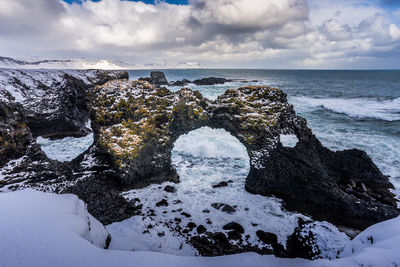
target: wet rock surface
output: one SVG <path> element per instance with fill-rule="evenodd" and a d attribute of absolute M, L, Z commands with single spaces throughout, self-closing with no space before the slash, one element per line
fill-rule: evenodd
<path fill-rule="evenodd" d="M 137 80 L 144 81 L 145 81 L 156 87 L 160 87 L 161 85 L 180 86 L 184 86 L 188 84 L 192 83 L 198 86 L 211 85 L 225 84 L 227 82 L 231 82 L 232 80 L 224 78 L 216 77 L 209 77 L 198 79 L 191 81 L 187 79 L 178 80 L 170 83 L 168 81 L 166 78 L 164 73 L 160 71 L 154 71 L 150 72 L 150 77 L 142 77 Z"/>
<path fill-rule="evenodd" d="M 209 78 L 204 78 L 192 81 L 196 85 L 212 85 L 223 84 L 227 82 L 230 82 L 231 80 L 223 78 L 211 77 L 207 77 Z"/>

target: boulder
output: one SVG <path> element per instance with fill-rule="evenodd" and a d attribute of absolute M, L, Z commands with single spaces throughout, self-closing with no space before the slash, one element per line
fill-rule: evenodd
<path fill-rule="evenodd" d="M 256 233 L 257 237 L 264 243 L 272 245 L 276 245 L 278 242 L 278 240 L 276 234 L 262 231 L 263 230 L 258 230 Z"/>
<path fill-rule="evenodd" d="M 169 84 L 163 72 L 159 71 L 153 71 L 150 73 L 150 77 L 152 81 L 152 84 L 157 85 L 167 85 Z"/>
<path fill-rule="evenodd" d="M 238 223 L 234 222 L 231 222 L 223 226 L 223 229 L 226 230 L 232 230 L 237 232 L 241 234 L 244 234 L 245 231 L 243 227 Z"/>
<path fill-rule="evenodd" d="M 190 80 L 184 79 L 180 81 L 179 80 L 172 83 L 169 85 L 176 86 L 185 86 L 187 84 L 192 83 Z"/>
<path fill-rule="evenodd" d="M 194 84 L 199 86 L 200 85 L 210 85 L 223 84 L 227 82 L 228 82 L 232 81 L 224 78 L 211 77 L 207 77 L 209 78 L 205 78 L 194 80 L 193 82 Z"/>
<path fill-rule="evenodd" d="M 150 73 L 150 77 L 143 77 L 138 79 L 141 81 L 145 81 L 157 87 L 160 87 L 160 85 L 169 85 L 164 73 L 160 71 L 153 71 L 151 72 Z"/>

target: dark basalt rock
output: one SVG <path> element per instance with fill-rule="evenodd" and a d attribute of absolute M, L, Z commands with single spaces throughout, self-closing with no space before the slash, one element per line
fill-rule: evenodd
<path fill-rule="evenodd" d="M 157 208 L 158 207 L 163 206 L 168 206 L 169 205 L 166 199 L 162 199 L 162 200 L 156 203 Z"/>
<path fill-rule="evenodd" d="M 272 245 L 276 245 L 278 242 L 278 240 L 276 234 L 262 231 L 263 230 L 258 230 L 256 233 L 257 237 L 264 243 Z"/>
<path fill-rule="evenodd" d="M 222 210 L 220 211 L 225 212 L 229 214 L 232 214 L 236 212 L 235 208 L 227 204 L 223 203 L 212 203 L 211 206 L 217 210 Z"/>
<path fill-rule="evenodd" d="M 310 215 L 317 220 L 326 220 L 338 225 L 348 226 L 360 230 L 381 221 L 398 216 L 399 212 L 396 208 L 394 199 L 389 197 L 388 190 L 392 185 L 373 163 L 366 153 L 356 149 L 334 152 L 324 148 L 314 136 L 310 136 L 310 140 L 306 142 L 302 141 L 293 148 L 288 148 L 280 146 L 272 152 L 270 156 L 265 162 L 266 169 L 250 171 L 246 184 L 246 189 L 250 192 L 265 195 L 274 195 L 285 200 L 284 207 L 289 210 L 298 211 Z M 358 184 L 362 182 L 366 190 L 361 198 L 357 188 L 349 189 L 351 180 Z M 392 201 L 384 201 L 387 197 Z"/>
<path fill-rule="evenodd" d="M 216 188 L 227 187 L 229 182 L 233 182 L 231 181 L 223 181 L 217 184 L 211 186 L 214 188 Z"/>
<path fill-rule="evenodd" d="M 199 225 L 197 228 L 197 233 L 200 234 L 205 233 L 207 231 L 206 227 L 202 226 L 204 225 Z"/>
<path fill-rule="evenodd" d="M 196 224 L 192 222 L 189 222 L 187 226 L 190 230 L 194 229 L 196 226 Z"/>
<path fill-rule="evenodd" d="M 209 85 L 224 84 L 224 83 L 232 81 L 228 79 L 215 77 L 211 77 L 203 78 L 195 80 L 192 82 L 190 80 L 186 79 L 179 80 L 174 82 L 170 84 L 166 78 L 164 73 L 160 71 L 153 71 L 150 73 L 150 77 L 142 77 L 137 80 L 141 81 L 145 81 L 156 87 L 160 87 L 162 85 L 180 86 L 184 86 L 190 83 L 192 83 L 196 85 Z"/>
<path fill-rule="evenodd" d="M 232 230 L 238 232 L 242 234 L 244 234 L 245 231 L 243 227 L 238 223 L 234 222 L 231 222 L 223 226 L 223 229 L 226 230 Z"/>
<path fill-rule="evenodd" d="M 168 185 L 164 187 L 164 191 L 171 193 L 172 193 L 176 192 L 176 188 L 172 186 Z"/>
<path fill-rule="evenodd" d="M 184 79 L 180 81 L 179 80 L 172 83 L 169 85 L 176 86 L 185 86 L 187 84 L 192 83 L 190 80 Z"/>
<path fill-rule="evenodd" d="M 223 84 L 227 82 L 230 82 L 231 80 L 223 78 L 211 77 L 207 77 L 209 78 L 204 78 L 196 80 L 193 81 L 194 84 L 199 86 L 200 85 L 210 85 Z"/>
<path fill-rule="evenodd" d="M 298 225 L 295 229 L 292 235 L 288 236 L 286 247 L 287 245 L 287 250 L 286 255 L 287 257 L 296 258 L 314 259 L 318 258 L 321 252 L 319 248 L 316 240 L 313 233 L 307 226 L 313 222 L 303 220 L 299 218 Z"/>
<path fill-rule="evenodd" d="M 126 219 L 141 209 L 134 203 L 130 203 L 120 196 L 121 185 L 111 168 L 101 156 L 92 148 L 71 163 L 64 163 L 49 159 L 36 143 L 34 135 L 44 135 L 54 137 L 69 135 L 74 136 L 86 128 L 84 124 L 88 118 L 88 112 L 86 95 L 88 90 L 97 84 L 101 84 L 111 79 L 128 77 L 126 72 L 100 71 L 96 70 L 86 71 L 20 70 L 5 69 L 0 71 L 0 170 L 3 176 L 0 182 L 0 190 L 16 190 L 26 188 L 34 188 L 41 191 L 61 193 L 73 192 L 87 203 L 89 212 L 105 224 Z M 96 158 L 95 163 L 91 161 L 89 167 L 84 156 L 92 156 Z"/>
<path fill-rule="evenodd" d="M 128 78 L 128 73 L 120 71 L 109 71 L 91 70 L 87 71 L 69 70 L 64 71 L 52 70 L 24 70 L 2 69 L 0 72 L 0 96 L 5 96 L 9 102 L 21 104 L 29 127 L 33 136 L 55 137 L 55 138 L 67 136 L 83 136 L 89 133 L 89 129 L 86 128 L 85 124 L 89 116 L 87 106 L 88 102 L 87 95 L 87 91 L 96 85 L 103 84 L 112 79 Z M 2 88 L 1 84 L 8 85 Z"/>
<path fill-rule="evenodd" d="M 0 100 L 0 167 L 3 167 L 5 163 L 12 159 L 16 159 L 25 155 L 28 151 L 33 141 L 31 133 L 27 125 L 26 119 L 21 105 L 14 103 L 7 103 Z"/>
<path fill-rule="evenodd" d="M 158 87 L 161 85 L 169 85 L 164 73 L 160 71 L 153 71 L 150 73 L 150 77 L 147 77 L 139 78 L 139 80 L 144 81 L 146 81 L 155 86 Z"/>
<path fill-rule="evenodd" d="M 27 124 L 25 113 L 21 104 L 9 102 L 0 101 L 0 170 L 3 176 L 0 182 L 0 188 L 5 187 L 10 190 L 22 189 L 28 187 L 34 187 L 40 189 L 56 191 L 59 187 L 52 185 L 55 183 L 66 183 L 70 180 L 71 168 L 65 164 L 49 159 L 36 143 Z"/>

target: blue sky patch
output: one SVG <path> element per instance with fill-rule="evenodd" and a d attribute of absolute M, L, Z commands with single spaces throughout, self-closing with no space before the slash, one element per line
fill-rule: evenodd
<path fill-rule="evenodd" d="M 184 4 L 184 5 L 188 4 L 188 0 L 165 0 L 165 2 L 173 4 Z M 123 0 L 126 1 L 143 2 L 147 4 L 154 4 L 155 2 L 155 0 Z M 82 3 L 82 0 L 63 0 L 66 2 L 70 4 L 75 3 Z M 98 2 L 102 0 L 100 0 L 91 0 L 89 1 Z"/>

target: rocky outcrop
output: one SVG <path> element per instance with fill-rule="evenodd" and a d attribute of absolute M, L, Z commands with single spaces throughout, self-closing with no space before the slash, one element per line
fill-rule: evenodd
<path fill-rule="evenodd" d="M 88 118 L 87 91 L 96 84 L 100 84 L 114 78 L 127 77 L 127 72 L 87 71 L 51 71 L 13 70 L 0 70 L 0 191 L 15 190 L 29 187 L 44 191 L 62 193 L 73 192 L 88 203 L 88 209 L 104 223 L 119 221 L 133 215 L 139 209 L 133 203 L 129 203 L 119 195 L 121 188 L 119 181 L 110 167 L 100 158 L 93 159 L 92 150 L 79 157 L 71 163 L 64 163 L 49 159 L 36 143 L 34 134 L 41 134 L 50 136 L 75 135 L 80 131 Z M 36 130 L 31 132 L 31 127 Z"/>
<path fill-rule="evenodd" d="M 356 149 L 334 152 L 322 146 L 315 136 L 311 135 L 306 140 L 302 139 L 294 148 L 290 148 L 279 146 L 272 152 L 268 158 L 264 158 L 262 163 L 265 168 L 259 169 L 251 169 L 246 182 L 246 189 L 250 192 L 265 195 L 273 195 L 285 200 L 284 205 L 286 209 L 298 211 L 309 215 L 318 220 L 326 220 L 338 225 L 343 225 L 359 229 L 363 229 L 373 224 L 396 216 L 399 212 L 396 208 L 396 202 L 393 198 L 393 194 L 388 189 L 393 187 L 388 178 L 383 175 L 370 159 L 365 152 Z"/>
<path fill-rule="evenodd" d="M 36 186 L 40 188 L 52 187 L 57 180 L 60 183 L 68 183 L 67 175 L 71 170 L 64 164 L 48 159 L 45 154 L 36 143 L 27 124 L 27 122 L 23 108 L 20 104 L 0 101 L 0 188 L 5 187 L 12 190 L 29 186 L 29 187 Z"/>
<path fill-rule="evenodd" d="M 146 81 L 152 85 L 159 87 L 162 85 L 180 86 L 184 86 L 188 84 L 192 83 L 198 86 L 205 85 L 211 85 L 224 84 L 227 82 L 233 81 L 228 79 L 215 77 L 210 77 L 198 79 L 191 81 L 187 79 L 178 80 L 174 82 L 170 83 L 168 81 L 166 78 L 164 73 L 160 71 L 153 71 L 151 72 L 150 73 L 150 77 L 142 77 L 137 80 L 142 81 Z"/>
<path fill-rule="evenodd" d="M 181 79 L 183 80 L 179 80 L 172 83 L 169 85 L 176 86 L 185 86 L 187 84 L 192 83 L 191 81 L 186 79 Z"/>
<path fill-rule="evenodd" d="M 291 105 L 287 101 L 286 96 L 280 89 L 265 87 L 245 87 L 234 90 L 228 90 L 215 101 L 206 100 L 199 92 L 184 88 L 174 93 L 164 88 L 157 88 L 144 81 L 115 80 L 94 88 L 90 94 L 90 106 L 96 147 L 101 155 L 109 160 L 121 181 L 126 187 L 136 188 L 166 181 L 178 182 L 178 177 L 171 164 L 170 154 L 174 143 L 180 135 L 203 126 L 225 129 L 240 140 L 247 150 L 250 158 L 250 172 L 246 180 L 246 189 L 250 192 L 269 196 L 273 195 L 282 198 L 287 209 L 304 213 L 320 220 L 327 220 L 336 224 L 361 229 L 380 221 L 394 217 L 400 214 L 388 189 L 392 186 L 387 178 L 379 170 L 364 152 L 357 150 L 334 152 L 324 148 L 306 124 L 306 120 L 296 115 Z M 295 134 L 299 141 L 294 148 L 283 147 L 280 141 L 280 134 Z"/>
<path fill-rule="evenodd" d="M 22 108 L 19 104 L 0 101 L 0 167 L 3 167 L 6 162 L 10 160 L 19 158 L 26 154 L 30 146 L 33 141 L 32 136 L 28 127 L 27 126 L 26 119 L 23 112 L 22 113 Z"/>
<path fill-rule="evenodd" d="M 128 73 L 119 71 L 102 71 L 98 70 L 82 71 L 76 71 L 70 70 L 66 71 L 44 70 L 26 70 L 0 69 L 0 100 L 9 103 L 19 103 L 22 107 L 29 127 L 34 137 L 39 136 L 61 137 L 64 136 L 84 136 L 90 131 L 84 126 L 88 118 L 87 101 L 86 93 L 92 87 L 98 84 L 102 84 L 111 79 L 124 78 L 128 78 Z"/>
<path fill-rule="evenodd" d="M 145 77 L 139 78 L 139 80 L 144 81 L 146 81 L 155 86 L 158 87 L 161 85 L 169 85 L 169 83 L 167 79 L 166 78 L 164 73 L 160 71 L 153 71 L 150 73 L 150 77 Z"/>
<path fill-rule="evenodd" d="M 231 80 L 223 78 L 211 77 L 207 77 L 209 78 L 204 78 L 192 81 L 196 85 L 210 85 L 223 84 L 227 82 L 230 82 Z"/>

